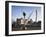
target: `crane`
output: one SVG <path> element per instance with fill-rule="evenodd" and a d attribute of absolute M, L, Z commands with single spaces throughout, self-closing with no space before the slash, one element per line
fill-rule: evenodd
<path fill-rule="evenodd" d="M 33 11 L 32 11 L 29 16 L 27 20 L 25 22 L 25 26 L 28 22 L 28 21 L 33 13 Z"/>
<path fill-rule="evenodd" d="M 27 20 L 25 21 L 25 25 L 27 25 L 28 21 L 33 13 L 33 11 L 32 11 L 29 16 Z M 35 21 L 37 22 L 37 9 L 36 12 L 36 17 Z"/>
<path fill-rule="evenodd" d="M 35 21 L 37 22 L 37 9 L 36 12 L 36 17 Z"/>

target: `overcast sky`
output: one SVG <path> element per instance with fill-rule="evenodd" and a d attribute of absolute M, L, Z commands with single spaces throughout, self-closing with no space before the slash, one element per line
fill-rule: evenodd
<path fill-rule="evenodd" d="M 23 12 L 27 13 L 26 14 L 26 20 L 28 18 L 31 13 L 30 20 L 31 18 L 34 22 L 35 21 L 36 15 L 36 9 L 37 11 L 37 22 L 39 19 L 40 21 L 42 17 L 41 14 L 41 7 L 37 7 L 31 6 L 12 6 L 12 10 L 11 8 L 12 14 L 12 20 L 16 21 L 17 18 L 23 18 Z"/>

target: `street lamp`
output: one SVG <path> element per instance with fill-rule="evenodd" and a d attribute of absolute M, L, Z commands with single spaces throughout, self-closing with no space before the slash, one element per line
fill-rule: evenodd
<path fill-rule="evenodd" d="M 24 20 L 24 24 L 23 28 L 25 31 L 25 18 L 26 14 L 27 13 L 23 12 Z"/>

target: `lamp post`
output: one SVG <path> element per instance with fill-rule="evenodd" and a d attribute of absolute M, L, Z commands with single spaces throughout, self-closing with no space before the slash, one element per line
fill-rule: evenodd
<path fill-rule="evenodd" d="M 27 13 L 23 12 L 24 20 L 24 24 L 23 28 L 25 31 L 25 18 L 26 14 Z"/>

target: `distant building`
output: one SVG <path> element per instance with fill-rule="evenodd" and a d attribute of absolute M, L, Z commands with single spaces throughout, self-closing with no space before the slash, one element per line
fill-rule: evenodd
<path fill-rule="evenodd" d="M 34 20 L 30 19 L 27 24 L 30 25 L 31 25 L 33 21 Z"/>
<path fill-rule="evenodd" d="M 21 18 L 19 20 L 18 17 L 16 21 L 17 23 L 17 24 L 21 25 L 25 23 L 27 22 L 25 21 L 29 21 L 27 23 L 28 25 L 32 24 L 32 19 L 29 20 Z"/>
<path fill-rule="evenodd" d="M 25 24 L 27 20 L 28 19 L 21 19 L 21 24 Z"/>
<path fill-rule="evenodd" d="M 21 19 L 21 24 L 24 24 L 24 19 Z"/>
<path fill-rule="evenodd" d="M 20 25 L 21 23 L 21 19 L 18 19 L 17 17 L 16 23 Z"/>

